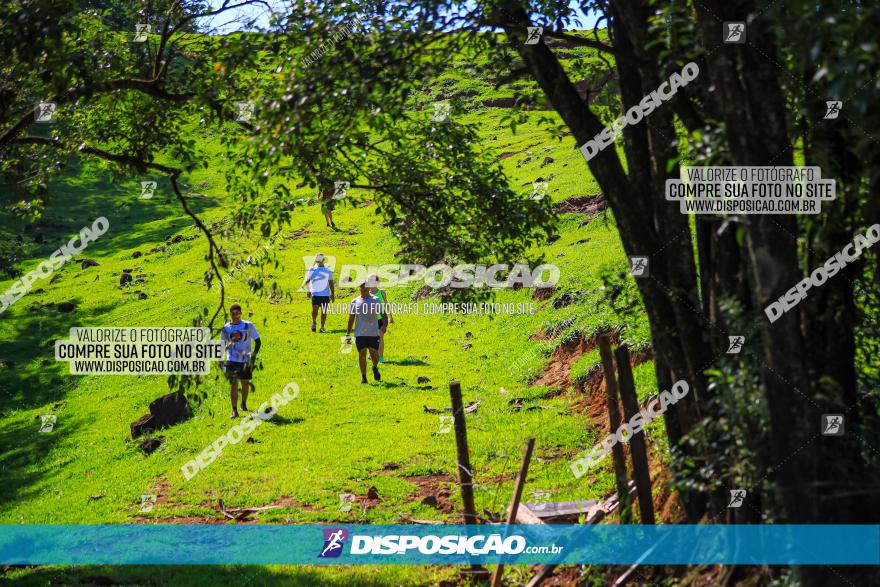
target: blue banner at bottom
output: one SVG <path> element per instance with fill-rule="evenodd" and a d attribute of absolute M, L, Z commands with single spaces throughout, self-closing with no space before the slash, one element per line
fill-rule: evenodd
<path fill-rule="evenodd" d="M 0 525 L 0 564 L 128 565 L 297 564 L 586 564 L 659 564 L 880 565 L 880 525 L 598 525 L 511 525 L 346 525 L 330 526 L 308 525 Z"/>

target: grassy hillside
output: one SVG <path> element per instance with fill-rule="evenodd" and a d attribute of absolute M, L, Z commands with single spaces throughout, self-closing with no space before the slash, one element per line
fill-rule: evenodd
<path fill-rule="evenodd" d="M 164 376 L 71 376 L 53 357 L 53 341 L 74 326 L 187 326 L 205 305 L 215 306 L 218 292 L 204 288 L 206 241 L 175 203 L 169 185 L 161 179 L 153 200 L 139 200 L 141 176 L 115 182 L 96 162 L 71 164 L 52 185 L 42 244 L 31 244 L 21 268 L 26 273 L 97 215 L 107 216 L 111 229 L 79 256 L 99 263 L 84 269 L 73 261 L 59 271 L 57 280 L 40 282 L 0 318 L 0 407 L 0 468 L 5 482 L 0 490 L 0 523 L 229 523 L 217 507 L 281 505 L 248 518 L 263 523 L 369 522 L 392 523 L 416 519 L 457 521 L 461 511 L 456 479 L 454 435 L 441 432 L 439 416 L 424 409 L 449 406 L 448 382 L 454 378 L 462 382 L 465 402 L 481 402 L 466 419 L 477 483 L 477 511 L 504 512 L 525 438 L 538 438 L 525 499 L 595 499 L 613 493 L 613 476 L 605 469 L 576 481 L 569 468 L 570 461 L 598 439 L 583 385 L 600 361 L 590 342 L 598 331 L 615 331 L 636 349 L 645 349 L 650 338 L 641 313 L 625 322 L 608 304 L 600 274 L 627 270 L 611 212 L 561 213 L 556 238 L 541 248 L 547 262 L 559 265 L 562 278 L 549 299 L 535 299 L 528 289 L 498 293 L 496 302 L 534 304 L 534 315 L 398 315 L 389 330 L 382 382 L 360 387 L 356 355 L 339 353 L 346 316 L 329 316 L 327 334 L 309 332 L 311 303 L 299 292 L 292 301 L 254 296 L 241 278 L 227 281 L 227 303 L 240 303 L 264 340 L 251 408 L 293 381 L 301 387 L 301 395 L 253 433 L 252 439 L 227 448 L 217 461 L 186 482 L 179 468 L 230 428 L 228 386 L 216 366 L 199 389 L 208 395 L 190 420 L 161 431 L 163 446 L 147 457 L 130 438 L 129 427 L 167 387 Z M 423 104 L 462 92 L 477 92 L 464 121 L 478 123 L 514 187 L 531 193 L 533 180 L 545 180 L 554 203 L 599 193 L 571 137 L 553 140 L 538 120 L 551 112 L 533 111 L 514 134 L 504 118 L 508 109 L 480 106 L 478 100 L 497 96 L 463 68 L 452 68 L 446 82 L 421 96 Z M 336 257 L 337 265 L 394 263 L 400 247 L 376 215 L 367 192 L 352 191 L 334 213 L 339 231 L 327 228 L 315 203 L 296 209 L 289 229 L 269 245 L 282 264 L 265 277 L 295 292 L 304 277 L 303 258 L 322 252 Z M 271 568 L 182 570 L 90 569 L 88 573 L 136 583 L 214 584 L 227 578 L 263 584 L 284 577 L 297 583 L 406 584 L 434 582 L 453 570 L 416 568 L 307 569 Z M 210 167 L 184 177 L 195 209 L 206 223 L 222 223 L 234 204 L 225 196 L 219 135 L 193 125 L 192 135 L 212 158 Z M 45 568 L 11 573 L 23 581 L 64 581 L 74 570 Z M 656 391 L 650 360 L 634 369 L 640 397 Z M 392 302 L 414 302 L 417 285 L 387 291 Z M 266 243 L 229 240 L 223 245 L 246 256 Z M 57 415 L 52 433 L 38 433 L 42 414 Z M 158 496 L 153 511 L 140 512 L 143 493 Z M 123 269 L 131 269 L 136 282 L 122 288 L 118 278 Z M 312 190 L 290 186 L 296 198 L 313 199 Z M 359 496 L 353 507 L 341 506 L 340 493 Z M 349 301 L 357 292 L 341 289 L 337 301 Z M 60 302 L 73 302 L 75 312 L 59 313 Z M 649 427 L 649 435 L 662 434 L 658 422 Z M 555 328 L 555 338 L 539 336 Z M 14 280 L 0 281 L 3 292 Z"/>

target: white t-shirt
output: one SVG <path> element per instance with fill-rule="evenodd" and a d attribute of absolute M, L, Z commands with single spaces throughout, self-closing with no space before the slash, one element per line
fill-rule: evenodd
<path fill-rule="evenodd" d="M 306 277 L 309 282 L 311 292 L 313 296 L 330 296 L 329 284 L 332 279 L 332 270 L 324 266 L 316 265 L 309 269 Z"/>
<path fill-rule="evenodd" d="M 354 334 L 356 337 L 365 336 L 379 336 L 378 316 L 381 313 L 382 303 L 380 299 L 372 295 L 365 299 L 360 295 L 352 300 L 350 307 L 350 314 L 355 314 L 355 325 Z"/>
<path fill-rule="evenodd" d="M 226 343 L 227 353 L 227 361 L 246 363 L 250 360 L 251 352 L 251 340 L 259 339 L 259 335 L 256 330 L 252 322 L 241 320 L 238 324 L 234 324 L 230 321 L 225 324 L 221 332 L 221 340 Z"/>

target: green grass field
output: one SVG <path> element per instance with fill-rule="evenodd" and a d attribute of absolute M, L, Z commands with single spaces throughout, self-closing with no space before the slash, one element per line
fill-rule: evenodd
<path fill-rule="evenodd" d="M 546 262 L 558 264 L 562 276 L 550 300 L 534 300 L 529 289 L 498 293 L 496 302 L 534 304 L 534 315 L 398 315 L 389 329 L 382 382 L 360 387 L 356 355 L 339 353 L 347 317 L 330 315 L 326 334 L 309 332 L 311 304 L 301 292 L 290 301 L 268 299 L 251 293 L 243 278 L 226 281 L 227 303 L 240 303 L 262 337 L 261 368 L 254 375 L 253 408 L 292 381 L 300 385 L 300 396 L 252 433 L 253 441 L 230 446 L 207 468 L 186 482 L 179 468 L 230 428 L 228 386 L 216 365 L 199 388 L 208 398 L 194 409 L 194 418 L 159 432 L 165 443 L 149 457 L 130 439 L 129 424 L 148 411 L 149 402 L 168 391 L 165 376 L 72 376 L 54 359 L 53 342 L 75 326 L 189 326 L 204 306 L 215 307 L 219 291 L 204 288 L 206 241 L 179 207 L 162 177 L 153 200 L 139 200 L 139 176 L 119 183 L 95 163 L 71 164 L 50 188 L 57 196 L 44 215 L 49 224 L 43 245 L 33 246 L 20 267 L 26 273 L 97 216 L 107 216 L 111 229 L 76 258 L 94 259 L 100 265 L 84 269 L 70 261 L 52 284 L 44 279 L 0 317 L 0 458 L 0 523 L 49 524 L 122 523 L 229 523 L 218 510 L 218 499 L 228 507 L 283 505 L 250 517 L 260 523 L 400 523 L 413 518 L 459 522 L 461 510 L 456 478 L 454 434 L 440 432 L 439 416 L 423 409 L 449 406 L 449 380 L 461 381 L 465 402 L 480 401 L 479 410 L 467 416 L 478 511 L 504 512 L 526 437 L 538 439 L 524 499 L 533 502 L 533 492 L 547 492 L 551 500 L 598 499 L 615 491 L 609 466 L 577 481 L 568 464 L 599 437 L 584 409 L 584 392 L 536 384 L 556 347 L 574 339 L 616 329 L 631 346 L 644 349 L 650 340 L 644 316 L 624 324 L 605 299 L 599 274 L 604 270 L 626 271 L 627 265 L 610 210 L 582 226 L 585 214 L 561 214 L 556 241 L 541 248 Z M 5 577 L 24 584 L 69 583 L 86 576 L 109 576 L 122 583 L 198 585 L 230 581 L 239 584 L 427 584 L 456 574 L 452 568 L 365 567 L 359 568 L 225 567 L 194 569 L 46 568 L 9 570 Z M 353 191 L 334 212 L 339 231 L 326 228 L 317 204 L 295 209 L 290 227 L 270 245 L 282 264 L 264 277 L 295 293 L 305 275 L 302 258 L 323 251 L 340 265 L 395 263 L 399 247 L 370 202 L 370 193 Z M 479 123 L 488 146 L 508 156 L 499 161 L 515 189 L 530 192 L 535 179 L 547 180 L 552 201 L 600 193 L 571 138 L 553 142 L 535 121 L 550 112 L 533 112 L 515 134 L 501 120 L 503 108 L 474 108 L 460 120 Z M 219 137 L 194 127 L 192 133 L 212 159 L 210 168 L 184 176 L 194 208 L 206 223 L 221 223 L 234 205 L 225 195 Z M 634 369 L 640 397 L 656 391 L 651 361 Z M 598 354 L 591 351 L 571 364 L 571 379 L 584 378 L 598 363 Z M 387 290 L 392 303 L 413 302 L 417 285 Z M 265 243 L 228 240 L 222 246 L 245 256 Z M 562 334 L 548 341 L 531 340 L 531 336 L 563 323 Z M 58 416 L 53 432 L 38 433 L 43 414 Z M 443 91 L 466 89 L 467 72 L 460 72 Z M 137 283 L 121 288 L 117 282 L 123 269 L 131 269 Z M 142 493 L 158 497 L 154 510 L 140 512 Z M 554 300 L 577 291 L 578 302 L 554 309 Z M 360 500 L 349 509 L 340 506 L 340 494 L 356 494 Z M 295 198 L 313 199 L 313 190 L 291 186 Z M 440 496 L 441 509 L 420 502 L 426 493 Z M 349 302 L 356 290 L 337 290 L 338 301 Z M 60 302 L 75 303 L 74 313 L 58 313 Z M 360 501 L 373 486 L 380 499 Z M 178 234 L 183 240 L 149 252 Z M 649 427 L 649 436 L 662 435 L 659 422 Z M 516 410 L 510 402 L 524 397 L 524 409 Z M 0 281 L 1 292 L 14 282 Z"/>

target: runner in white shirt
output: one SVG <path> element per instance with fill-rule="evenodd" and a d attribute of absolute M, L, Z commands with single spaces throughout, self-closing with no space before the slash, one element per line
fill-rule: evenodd
<path fill-rule="evenodd" d="M 382 311 L 382 304 L 380 300 L 371 294 L 369 285 L 365 282 L 360 284 L 360 296 L 353 299 L 350 306 L 346 342 L 351 343 L 352 326 L 354 325 L 355 342 L 359 355 L 359 365 L 362 377 L 361 385 L 368 384 L 366 374 L 366 356 L 368 348 L 371 357 L 373 374 L 376 381 L 382 381 L 377 365 L 379 357 L 379 316 Z"/>
<path fill-rule="evenodd" d="M 227 377 L 231 384 L 230 393 L 232 408 L 232 419 L 239 417 L 237 409 L 237 393 L 239 379 L 242 386 L 242 398 L 241 409 L 248 412 L 247 402 L 253 366 L 261 346 L 261 340 L 253 323 L 241 319 L 242 311 L 240 305 L 234 303 L 230 308 L 231 321 L 226 323 L 221 330 L 221 339 L 226 345 L 226 359 L 223 363 Z M 255 349 L 251 352 L 251 340 L 255 341 Z"/>
<path fill-rule="evenodd" d="M 307 273 L 305 283 L 309 288 L 307 295 L 312 300 L 312 320 L 311 331 L 315 333 L 316 327 L 316 320 L 319 306 L 321 310 L 321 323 L 320 332 L 324 333 L 328 307 L 331 302 L 335 302 L 335 291 L 332 270 L 324 266 L 324 254 L 318 253 L 315 259 L 316 265 L 309 269 Z"/>

